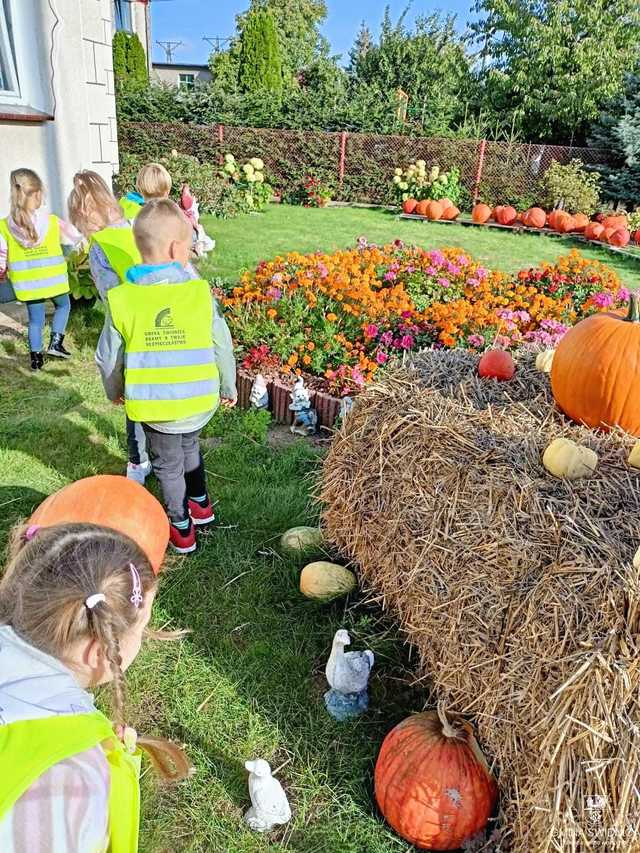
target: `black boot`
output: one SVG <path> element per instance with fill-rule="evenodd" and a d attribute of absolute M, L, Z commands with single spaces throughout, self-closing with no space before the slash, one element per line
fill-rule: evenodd
<path fill-rule="evenodd" d="M 52 333 L 49 347 L 47 351 L 47 355 L 59 358 L 68 359 L 72 354 L 63 347 L 64 335 L 59 333 Z"/>
<path fill-rule="evenodd" d="M 36 371 L 42 369 L 44 364 L 44 357 L 42 352 L 33 352 L 33 350 L 30 354 L 31 358 L 31 370 Z"/>

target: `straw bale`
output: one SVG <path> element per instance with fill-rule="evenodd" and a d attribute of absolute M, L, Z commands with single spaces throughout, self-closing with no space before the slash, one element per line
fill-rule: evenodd
<path fill-rule="evenodd" d="M 633 441 L 621 433 L 601 434 L 567 422 L 554 407 L 548 377 L 534 369 L 535 352 L 518 352 L 516 378 L 507 384 L 478 379 L 476 356 L 456 350 L 423 353 L 407 365 L 390 371 L 363 394 L 335 438 L 324 465 L 321 493 L 324 526 L 330 539 L 359 566 L 370 595 L 395 614 L 419 656 L 417 678 L 430 681 L 450 711 L 464 714 L 475 723 L 481 745 L 499 778 L 501 850 L 527 853 L 640 850 L 640 797 L 639 786 L 640 574 L 632 565 L 640 540 L 640 474 L 625 461 Z M 540 461 L 547 444 L 564 435 L 598 452 L 599 465 L 590 479 L 571 482 L 551 478 Z"/>

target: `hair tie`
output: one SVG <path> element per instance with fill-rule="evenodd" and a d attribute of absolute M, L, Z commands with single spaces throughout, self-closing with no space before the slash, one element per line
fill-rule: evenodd
<path fill-rule="evenodd" d="M 142 605 L 143 601 L 142 587 L 139 572 L 133 563 L 129 563 L 129 568 L 132 580 L 132 593 L 130 600 L 137 610 Z"/>
<path fill-rule="evenodd" d="M 40 525 L 32 525 L 27 528 L 24 537 L 26 541 L 31 541 L 35 536 L 41 528 Z"/>
<path fill-rule="evenodd" d="M 85 603 L 86 609 L 93 610 L 98 604 L 106 601 L 106 596 L 102 593 L 96 593 L 86 598 Z"/>

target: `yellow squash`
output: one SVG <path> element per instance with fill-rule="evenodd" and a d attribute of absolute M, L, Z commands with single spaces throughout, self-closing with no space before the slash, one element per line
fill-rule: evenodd
<path fill-rule="evenodd" d="M 583 447 L 568 439 L 558 438 L 549 445 L 543 454 L 543 463 L 548 472 L 556 477 L 572 480 L 591 475 L 595 471 L 598 461 L 597 453 L 587 448 Z"/>
<path fill-rule="evenodd" d="M 300 577 L 300 590 L 305 597 L 316 600 L 327 601 L 346 595 L 354 590 L 357 584 L 355 576 L 352 572 L 340 565 L 328 562 L 321 561 L 308 564 L 303 570 Z"/>
<path fill-rule="evenodd" d="M 548 349 L 539 353 L 536 358 L 535 365 L 537 370 L 544 373 L 550 374 L 551 372 L 555 351 L 554 349 Z"/>
<path fill-rule="evenodd" d="M 640 441 L 637 441 L 632 449 L 628 458 L 628 462 L 630 466 L 640 469 Z"/>

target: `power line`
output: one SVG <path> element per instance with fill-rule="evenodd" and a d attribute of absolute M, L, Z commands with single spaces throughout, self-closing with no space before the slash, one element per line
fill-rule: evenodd
<path fill-rule="evenodd" d="M 218 53 L 222 51 L 227 45 L 231 43 L 232 39 L 231 37 L 203 37 L 203 41 L 204 40 L 209 43 L 215 52 Z"/>
<path fill-rule="evenodd" d="M 166 60 L 167 64 L 171 64 L 173 61 L 173 54 L 176 49 L 184 43 L 181 41 L 161 41 L 157 40 L 156 42 L 165 52 Z"/>

